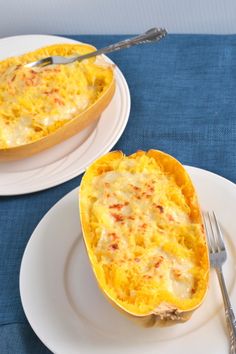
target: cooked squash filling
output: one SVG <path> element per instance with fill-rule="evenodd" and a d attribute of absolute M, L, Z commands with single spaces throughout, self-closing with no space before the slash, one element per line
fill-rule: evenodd
<path fill-rule="evenodd" d="M 125 309 L 133 313 L 142 315 L 153 311 L 157 307 L 166 303 L 170 304 L 181 310 L 193 308 L 198 304 L 206 291 L 206 278 L 208 274 L 208 260 L 202 223 L 192 220 L 191 208 L 181 188 L 175 178 L 174 174 L 167 173 L 155 159 L 144 154 L 135 157 L 124 157 L 112 160 L 107 164 L 93 170 L 94 176 L 86 180 L 86 188 L 82 191 L 86 197 L 87 220 L 89 232 L 86 241 L 92 264 L 103 290 Z"/>
<path fill-rule="evenodd" d="M 110 84 L 113 78 L 113 71 L 110 65 L 104 62 L 99 61 L 93 58 L 86 60 L 65 65 L 53 65 L 41 68 L 37 67 L 29 68 L 24 66 L 24 64 L 52 55 L 57 55 L 68 56 L 90 52 L 95 49 L 87 45 L 77 44 L 59 44 L 42 48 L 30 53 L 25 54 L 21 56 L 9 58 L 0 62 L 0 148 L 8 148 L 26 144 L 37 140 L 49 134 L 74 118 L 89 107 L 97 100 Z"/>

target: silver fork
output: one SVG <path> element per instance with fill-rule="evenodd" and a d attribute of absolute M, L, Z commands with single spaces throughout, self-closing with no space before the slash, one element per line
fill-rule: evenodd
<path fill-rule="evenodd" d="M 165 37 L 167 34 L 167 30 L 160 28 L 152 28 L 145 32 L 145 33 L 138 36 L 127 39 L 100 49 L 83 55 L 79 55 L 71 57 L 56 56 L 52 56 L 45 58 L 41 59 L 37 61 L 25 64 L 26 67 L 33 67 L 37 66 L 41 67 L 50 65 L 55 64 L 67 64 L 72 63 L 76 61 L 81 61 L 101 54 L 105 54 L 122 49 L 131 47 L 131 46 L 140 44 L 144 43 L 148 43 L 158 41 Z"/>
<path fill-rule="evenodd" d="M 223 239 L 222 233 L 214 211 L 211 216 L 209 212 L 204 215 L 204 220 L 205 228 L 207 235 L 209 250 L 210 264 L 216 271 L 222 293 L 225 311 L 225 314 L 228 331 L 229 337 L 229 354 L 236 354 L 236 322 L 233 310 L 230 301 L 224 279 L 222 269 L 223 263 L 227 260 L 227 255 L 225 245 Z"/>

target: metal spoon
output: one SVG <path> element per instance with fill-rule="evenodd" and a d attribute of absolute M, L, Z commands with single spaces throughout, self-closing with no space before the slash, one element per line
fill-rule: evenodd
<path fill-rule="evenodd" d="M 52 56 L 38 60 L 39 61 L 32 62 L 25 65 L 27 67 L 42 67 L 54 64 L 63 64 L 63 65 L 75 62 L 76 61 L 81 61 L 101 54 L 105 54 L 122 49 L 131 47 L 131 46 L 140 44 L 145 43 L 155 42 L 160 40 L 167 35 L 167 31 L 164 29 L 152 28 L 145 32 L 145 33 L 129 39 L 127 39 L 100 49 L 93 52 L 88 53 L 84 55 L 79 55 L 71 57 L 56 56 Z"/>

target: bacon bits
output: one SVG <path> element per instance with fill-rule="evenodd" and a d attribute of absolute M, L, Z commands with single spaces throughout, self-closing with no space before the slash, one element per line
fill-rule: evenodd
<path fill-rule="evenodd" d="M 124 220 L 124 216 L 121 214 L 111 213 L 112 217 L 114 218 L 116 222 L 122 222 Z"/>
<path fill-rule="evenodd" d="M 55 99 L 54 97 L 54 102 L 60 105 L 65 105 L 65 104 L 61 99 L 56 97 Z"/>
<path fill-rule="evenodd" d="M 163 256 L 159 256 L 158 260 L 154 263 L 156 264 L 154 264 L 155 268 L 159 268 L 164 259 L 164 257 Z"/>
<path fill-rule="evenodd" d="M 44 91 L 43 93 L 47 95 L 50 95 L 54 93 L 58 93 L 59 91 L 60 90 L 56 88 L 52 88 L 52 89 L 48 91 Z"/>
<path fill-rule="evenodd" d="M 111 245 L 111 247 L 114 251 L 115 250 L 119 249 L 119 247 L 117 243 L 115 243 Z"/>
<path fill-rule="evenodd" d="M 164 211 L 164 207 L 160 205 L 157 205 L 158 210 L 159 208 L 160 213 L 163 213 Z"/>
<path fill-rule="evenodd" d="M 122 204 L 123 203 L 120 203 L 114 204 L 109 206 L 110 209 L 114 209 L 121 210 L 121 209 L 129 204 L 130 203 L 126 202 Z"/>
<path fill-rule="evenodd" d="M 161 214 L 164 213 L 164 207 L 158 204 L 154 203 L 153 202 L 153 206 L 157 209 L 158 209 L 158 210 Z"/>

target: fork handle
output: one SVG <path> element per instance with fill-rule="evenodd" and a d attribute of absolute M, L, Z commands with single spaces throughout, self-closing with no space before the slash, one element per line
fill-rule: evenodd
<path fill-rule="evenodd" d="M 106 54 L 112 52 L 122 49 L 131 47 L 132 46 L 144 43 L 148 43 L 158 41 L 164 37 L 165 37 L 167 33 L 165 29 L 152 28 L 144 33 L 135 37 L 121 41 L 119 42 L 89 53 L 84 55 L 71 58 L 71 62 L 73 62 L 77 60 L 79 61 L 95 56 L 102 54 Z"/>
<path fill-rule="evenodd" d="M 232 354 L 236 354 L 236 321 L 235 317 L 230 301 L 224 279 L 223 273 L 221 268 L 216 268 L 216 272 L 218 277 L 219 282 L 223 298 L 225 313 L 226 320 L 229 336 L 230 344 L 229 353 Z"/>

